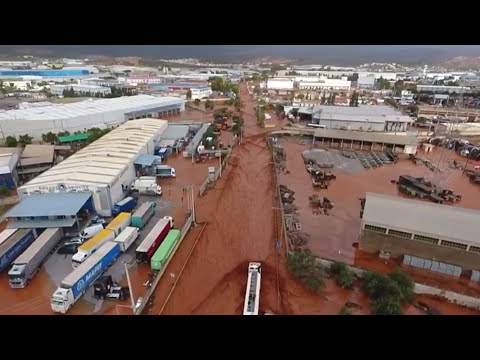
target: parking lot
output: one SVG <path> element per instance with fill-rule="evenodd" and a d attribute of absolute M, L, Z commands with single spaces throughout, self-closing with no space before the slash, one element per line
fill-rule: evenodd
<path fill-rule="evenodd" d="M 332 149 L 312 149 L 310 150 L 305 150 L 303 153 L 303 157 L 307 159 L 311 159 L 315 161 L 319 164 L 332 164 L 333 168 L 343 170 L 343 171 L 355 173 L 365 170 L 360 161 L 357 157 L 350 158 L 343 156 L 341 151 Z"/>
<path fill-rule="evenodd" d="M 8 282 L 7 270 L 0 275 L 0 287 L 2 294 L 0 301 L 0 314 L 52 314 L 50 307 L 50 297 L 63 279 L 73 270 L 72 263 L 72 255 L 60 255 L 54 252 L 48 259 L 37 275 L 32 279 L 32 283 L 24 289 L 11 289 Z M 118 282 L 123 286 L 127 286 L 127 280 L 125 274 L 125 262 L 128 268 L 131 280 L 133 296 L 135 301 L 146 293 L 147 287 L 142 285 L 148 280 L 150 269 L 149 264 L 137 264 L 135 260 L 135 250 L 159 219 L 168 215 L 174 217 L 176 227 L 183 226 L 187 210 L 186 201 L 170 199 L 167 193 L 166 197 L 144 196 L 139 196 L 138 206 L 147 201 L 155 200 L 157 205 L 155 214 L 140 232 L 140 236 L 130 247 L 126 253 L 122 253 L 114 264 L 107 270 L 106 275 L 112 275 L 113 280 Z M 86 293 L 74 306 L 69 314 L 100 314 L 111 311 L 117 305 L 130 306 L 130 299 L 121 302 L 114 300 L 96 300 L 93 295 L 93 290 L 91 286 Z"/>

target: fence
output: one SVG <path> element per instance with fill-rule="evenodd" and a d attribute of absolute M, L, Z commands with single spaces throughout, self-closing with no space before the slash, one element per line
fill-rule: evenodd
<path fill-rule="evenodd" d="M 191 212 L 186 221 L 186 222 L 182 228 L 180 234 L 180 238 L 173 250 L 171 255 L 163 267 L 161 271 L 157 273 L 152 283 L 152 286 L 148 290 L 142 302 L 139 307 L 135 311 L 135 315 L 141 315 L 144 310 L 145 306 L 148 304 L 149 300 L 153 294 L 169 263 L 173 257 L 188 232 L 194 221 L 193 217 L 193 213 Z"/>
<path fill-rule="evenodd" d="M 218 178 L 220 175 L 220 169 L 217 169 L 214 175 L 214 179 L 210 181 L 209 175 L 200 187 L 199 192 L 199 196 L 203 196 L 203 195 L 208 188 L 210 184 L 215 182 Z M 233 147 L 228 150 L 227 154 L 223 160 L 221 166 L 222 171 L 225 169 L 228 162 L 228 160 L 233 150 Z"/>

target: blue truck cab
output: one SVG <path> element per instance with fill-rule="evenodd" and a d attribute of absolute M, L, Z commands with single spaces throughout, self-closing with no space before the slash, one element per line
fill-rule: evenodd
<path fill-rule="evenodd" d="M 112 210 L 112 215 L 115 216 L 120 213 L 123 212 L 130 212 L 134 209 L 137 204 L 137 201 L 132 197 L 126 197 L 126 198 L 115 204 Z"/>

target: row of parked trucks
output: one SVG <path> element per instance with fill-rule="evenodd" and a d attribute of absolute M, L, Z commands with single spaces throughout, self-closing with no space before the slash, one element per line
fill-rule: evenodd
<path fill-rule="evenodd" d="M 150 218 L 154 215 L 155 203 L 149 202 L 142 204 L 133 215 L 129 213 L 120 213 L 110 224 L 80 247 L 72 259 L 74 271 L 65 278 L 51 297 L 51 307 L 54 312 L 67 313 L 94 282 L 94 295 L 98 298 L 112 297 L 123 298 L 128 291 L 119 286 L 109 277 L 101 276 L 116 260 L 121 253 L 126 251 L 137 238 L 139 233 L 139 229 L 144 227 Z M 161 218 L 136 249 L 135 254 L 137 263 L 150 263 L 152 271 L 160 271 L 171 256 L 180 238 L 180 231 L 174 228 L 173 217 L 167 217 Z"/>

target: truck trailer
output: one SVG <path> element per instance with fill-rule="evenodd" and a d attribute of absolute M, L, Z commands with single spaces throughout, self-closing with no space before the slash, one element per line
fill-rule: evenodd
<path fill-rule="evenodd" d="M 104 228 L 113 231 L 115 236 L 118 236 L 126 227 L 130 226 L 131 222 L 131 217 L 132 217 L 131 213 L 123 212 L 121 212 Z"/>
<path fill-rule="evenodd" d="M 80 297 L 84 294 L 91 284 L 106 271 L 106 269 L 114 263 L 120 253 L 120 247 L 118 243 L 114 242 L 107 242 L 103 246 L 72 272 L 62 281 L 56 291 L 52 294 L 51 301 L 51 305 L 52 311 L 63 314 L 67 313 Z"/>
<path fill-rule="evenodd" d="M 40 269 L 42 264 L 43 264 L 59 243 L 62 238 L 63 233 L 61 228 L 48 228 L 28 247 L 26 251 L 17 258 L 13 263 L 12 267 L 8 273 L 9 283 L 11 288 L 25 288 Z"/>
<path fill-rule="evenodd" d="M 155 169 L 155 175 L 158 177 L 176 177 L 176 173 L 175 169 L 168 165 L 157 165 Z"/>
<path fill-rule="evenodd" d="M 119 243 L 121 251 L 126 252 L 133 242 L 138 238 L 139 234 L 139 229 L 135 227 L 127 227 L 123 230 L 121 234 L 114 239 L 115 242 Z"/>
<path fill-rule="evenodd" d="M 7 229 L 3 230 L 0 234 L 0 245 L 2 244 L 12 236 L 19 230 L 15 228 L 13 229 Z"/>
<path fill-rule="evenodd" d="M 180 231 L 176 229 L 171 229 L 168 233 L 164 240 L 159 247 L 151 259 L 151 267 L 152 271 L 160 271 L 166 263 L 170 257 L 174 249 L 180 238 Z"/>
<path fill-rule="evenodd" d="M 112 210 L 113 217 L 122 212 L 129 212 L 134 209 L 137 204 L 137 201 L 132 197 L 126 197 L 126 198 L 115 204 Z"/>
<path fill-rule="evenodd" d="M 115 233 L 111 230 L 105 229 L 99 233 L 89 240 L 83 244 L 78 248 L 77 253 L 72 256 L 72 266 L 75 268 L 85 261 L 88 257 L 97 251 L 102 246 L 109 241 L 113 241 L 115 237 Z"/>
<path fill-rule="evenodd" d="M 156 203 L 154 202 L 147 202 L 145 203 L 144 203 L 133 213 L 132 218 L 131 226 L 139 228 L 143 228 L 154 215 L 155 213 Z"/>
<path fill-rule="evenodd" d="M 37 233 L 36 229 L 20 229 L 7 239 L 0 247 L 0 272 L 4 271 L 8 266 L 30 246 L 37 237 Z"/>
<path fill-rule="evenodd" d="M 165 238 L 173 226 L 173 222 L 170 217 L 166 217 L 159 220 L 152 230 L 149 233 L 138 247 L 136 250 L 136 258 L 137 262 L 148 263 L 153 255 Z"/>

